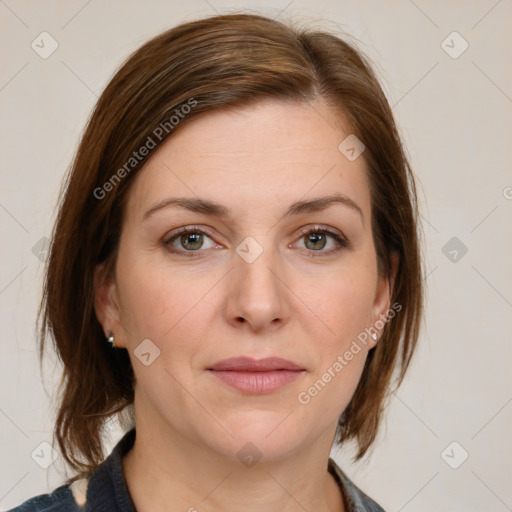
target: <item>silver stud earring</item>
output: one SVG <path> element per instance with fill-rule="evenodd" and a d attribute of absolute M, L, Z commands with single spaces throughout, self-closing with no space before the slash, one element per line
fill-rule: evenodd
<path fill-rule="evenodd" d="M 114 341 L 115 341 L 115 337 L 113 333 L 111 331 L 111 333 L 107 340 L 112 346 L 115 346 Z"/>
<path fill-rule="evenodd" d="M 372 338 L 375 340 L 373 341 L 377 341 L 377 335 L 376 333 L 372 333 Z"/>

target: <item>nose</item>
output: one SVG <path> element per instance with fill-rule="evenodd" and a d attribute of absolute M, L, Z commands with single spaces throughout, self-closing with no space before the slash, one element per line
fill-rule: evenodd
<path fill-rule="evenodd" d="M 230 274 L 226 300 L 226 313 L 228 321 L 233 325 L 239 328 L 241 324 L 246 324 L 248 329 L 255 332 L 278 329 L 289 321 L 289 296 L 290 292 L 285 285 L 284 272 L 275 252 L 268 248 L 262 246 L 263 250 L 253 262 L 250 258 L 246 259 L 237 253 L 233 255 L 233 263 L 234 267 Z"/>

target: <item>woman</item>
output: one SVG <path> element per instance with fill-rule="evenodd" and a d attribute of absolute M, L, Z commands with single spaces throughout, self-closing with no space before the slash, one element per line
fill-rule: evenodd
<path fill-rule="evenodd" d="M 357 488 L 329 456 L 333 444 L 354 440 L 358 459 L 364 457 L 375 438 L 394 370 L 400 385 L 417 343 L 423 303 L 415 184 L 386 98 L 364 57 L 335 35 L 294 28 L 265 17 L 239 14 L 216 16 L 180 25 L 147 42 L 122 65 L 102 94 L 85 131 L 69 177 L 53 235 L 41 311 L 41 356 L 50 335 L 64 366 L 63 390 L 55 428 L 56 442 L 76 474 L 51 494 L 34 497 L 14 510 L 225 511 L 379 511 L 383 508 Z M 134 422 L 105 461 L 101 434 L 109 419 L 128 414 Z"/>

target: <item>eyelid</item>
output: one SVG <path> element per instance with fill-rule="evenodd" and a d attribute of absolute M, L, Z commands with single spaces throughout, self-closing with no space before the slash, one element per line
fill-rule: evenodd
<path fill-rule="evenodd" d="M 299 230 L 299 236 L 303 236 L 312 232 L 325 232 L 331 235 L 336 235 L 341 238 L 346 239 L 346 238 L 342 232 L 336 229 L 326 225 L 318 224 L 307 226 Z"/>

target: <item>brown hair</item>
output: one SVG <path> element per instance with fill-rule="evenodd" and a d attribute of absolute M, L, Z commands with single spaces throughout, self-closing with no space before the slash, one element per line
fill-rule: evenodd
<path fill-rule="evenodd" d="M 157 148 L 174 130 L 169 127 L 171 117 L 179 118 L 177 130 L 202 112 L 245 106 L 267 98 L 306 102 L 320 98 L 347 117 L 351 131 L 364 143 L 372 200 L 372 227 L 380 270 L 391 276 L 389 253 L 396 250 L 400 259 L 391 299 L 403 308 L 392 321 L 387 322 L 378 345 L 370 351 L 358 387 L 338 423 L 337 442 L 355 439 L 358 446 L 356 458 L 362 458 L 375 438 L 394 369 L 397 369 L 397 386 L 401 383 L 418 340 L 423 306 L 423 285 L 419 241 L 417 201 L 413 175 L 401 144 L 389 104 L 365 57 L 337 36 L 321 31 L 295 28 L 259 15 L 229 14 L 187 22 L 158 35 L 134 52 L 120 67 L 100 97 L 89 120 L 67 179 L 53 233 L 40 310 L 40 356 L 42 360 L 45 344 L 51 336 L 63 366 L 62 387 L 54 433 L 65 459 L 78 472 L 88 472 L 104 459 L 102 434 L 106 421 L 134 402 L 133 373 L 127 350 L 111 348 L 96 317 L 94 307 L 94 269 L 103 262 L 108 276 L 114 271 L 123 217 L 124 203 L 134 177 L 148 157 L 132 162 L 134 152 L 146 144 L 150 135 Z"/>

